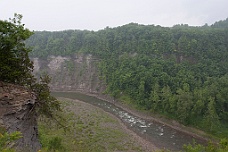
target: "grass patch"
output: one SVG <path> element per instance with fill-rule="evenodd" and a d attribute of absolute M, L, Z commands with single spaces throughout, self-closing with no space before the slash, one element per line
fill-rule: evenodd
<path fill-rule="evenodd" d="M 56 123 L 45 118 L 40 118 L 38 123 L 39 129 L 40 139 L 43 147 L 43 151 L 76 152 L 95 152 L 118 151 L 136 151 L 138 152 L 143 151 L 139 144 L 135 143 L 135 142 L 131 136 L 124 132 L 120 125 L 118 121 L 111 116 L 100 109 L 90 105 L 83 103 L 74 102 L 71 100 L 67 100 L 65 99 L 62 104 L 64 110 L 61 114 L 67 121 L 65 125 L 69 127 L 65 130 L 57 125 Z"/>

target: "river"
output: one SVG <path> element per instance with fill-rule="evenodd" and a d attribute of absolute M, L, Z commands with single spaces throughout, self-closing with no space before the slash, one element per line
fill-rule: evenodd
<path fill-rule="evenodd" d="M 193 136 L 177 130 L 164 124 L 155 121 L 143 119 L 136 116 L 109 102 L 94 97 L 79 93 L 71 92 L 53 92 L 52 95 L 56 97 L 62 97 L 81 100 L 82 101 L 96 106 L 101 108 L 107 112 L 111 113 L 117 117 L 130 129 L 140 136 L 154 144 L 157 147 L 163 149 L 168 149 L 172 151 L 179 151 L 183 149 L 183 145 L 186 144 L 192 144 L 194 140 L 197 143 L 201 144 L 205 144 L 206 142 L 204 140 L 193 137 Z"/>

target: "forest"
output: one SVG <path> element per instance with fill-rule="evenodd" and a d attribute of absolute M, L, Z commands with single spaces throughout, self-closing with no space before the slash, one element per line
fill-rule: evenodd
<path fill-rule="evenodd" d="M 203 26 L 195 27 L 186 24 L 176 25 L 172 27 L 164 27 L 152 25 L 144 25 L 133 23 L 113 28 L 106 27 L 105 29 L 97 31 L 77 30 L 55 31 L 56 32 L 42 31 L 35 31 L 33 35 L 26 41 L 26 45 L 32 48 L 34 52 L 30 52 L 30 57 L 46 58 L 51 55 L 73 56 L 77 53 L 85 53 L 94 55 L 100 59 L 99 67 L 100 71 L 100 78 L 106 82 L 107 86 L 106 92 L 118 100 L 123 101 L 136 106 L 141 109 L 160 114 L 169 118 L 177 120 L 183 124 L 196 127 L 212 134 L 218 137 L 228 137 L 228 58 L 228 17 L 226 20 L 217 22 L 208 27 L 207 23 Z"/>

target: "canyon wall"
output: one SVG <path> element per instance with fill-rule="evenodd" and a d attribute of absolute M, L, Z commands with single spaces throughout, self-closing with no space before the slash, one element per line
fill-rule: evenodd
<path fill-rule="evenodd" d="M 50 56 L 46 59 L 42 59 L 34 58 L 30 59 L 34 62 L 34 75 L 37 77 L 45 73 L 49 75 L 52 79 L 51 80 L 50 87 L 51 91 L 64 91 L 81 92 L 85 94 L 88 94 L 98 96 L 104 99 L 113 99 L 107 95 L 104 94 L 106 87 L 105 83 L 99 77 L 99 72 L 98 67 L 99 59 L 95 57 L 90 54 L 76 54 L 73 56 L 66 57 L 58 56 Z"/>

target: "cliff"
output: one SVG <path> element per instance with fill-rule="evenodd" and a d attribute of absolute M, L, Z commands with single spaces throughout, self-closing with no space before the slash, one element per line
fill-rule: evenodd
<path fill-rule="evenodd" d="M 16 141 L 14 146 L 17 150 L 28 151 L 38 151 L 41 147 L 41 146 L 38 139 L 37 120 L 37 116 L 33 112 L 33 107 L 37 101 L 35 96 L 34 93 L 21 86 L 5 83 L 0 81 L 0 126 L 1 128 L 5 128 L 9 133 L 16 131 L 17 131 L 21 132 L 23 137 Z"/>
<path fill-rule="evenodd" d="M 43 73 L 47 73 L 52 79 L 50 85 L 50 89 L 53 91 L 70 91 L 81 92 L 87 94 L 99 96 L 106 99 L 112 99 L 109 96 L 104 94 L 105 88 L 106 90 L 106 86 L 105 84 L 99 77 L 98 65 L 99 59 L 95 57 L 90 54 L 76 54 L 73 56 L 64 57 L 60 56 L 50 56 L 46 59 L 42 59 L 34 58 L 30 59 L 34 62 L 34 74 L 38 77 Z"/>

